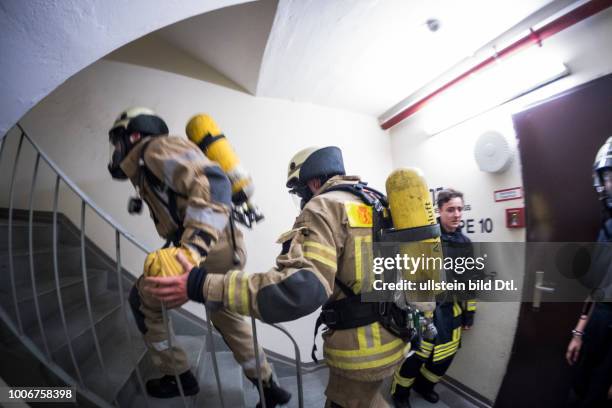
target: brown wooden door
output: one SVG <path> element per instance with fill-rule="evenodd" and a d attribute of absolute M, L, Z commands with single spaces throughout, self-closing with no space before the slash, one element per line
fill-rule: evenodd
<path fill-rule="evenodd" d="M 524 292 L 532 293 L 535 282 L 535 271 L 544 267 L 546 257 L 537 246 L 528 243 L 545 242 L 587 242 L 595 240 L 601 223 L 601 209 L 592 186 L 592 164 L 597 150 L 612 133 L 612 75 L 607 75 L 552 98 L 515 115 L 513 119 L 519 142 L 527 219 L 526 271 Z M 537 312 L 531 303 L 522 303 L 512 352 L 506 374 L 495 404 L 495 408 L 518 407 L 564 407 L 570 390 L 571 371 L 564 358 L 565 351 L 582 306 L 580 302 L 546 302 L 548 295 L 544 294 L 541 306 Z"/>

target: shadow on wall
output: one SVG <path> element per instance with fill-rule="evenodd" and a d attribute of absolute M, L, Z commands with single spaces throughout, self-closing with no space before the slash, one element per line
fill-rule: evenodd
<path fill-rule="evenodd" d="M 130 43 L 105 56 L 104 59 L 157 69 L 163 71 L 173 73 L 180 75 L 207 82 L 240 92 L 250 94 L 247 90 L 226 77 L 205 63 L 190 56 L 169 44 L 157 34 L 153 33 Z"/>

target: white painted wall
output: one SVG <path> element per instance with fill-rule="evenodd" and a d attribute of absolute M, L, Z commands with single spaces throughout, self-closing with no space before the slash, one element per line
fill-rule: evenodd
<path fill-rule="evenodd" d="M 518 200 L 496 203 L 493 198 L 493 190 L 522 186 L 520 159 L 518 155 L 506 173 L 497 175 L 480 172 L 474 160 L 473 150 L 475 141 L 486 130 L 499 130 L 510 140 L 516 140 L 511 118 L 511 112 L 580 84 L 612 72 L 612 9 L 601 13 L 545 41 L 543 49 L 564 61 L 571 71 L 571 75 L 527 96 L 504 108 L 495 110 L 431 137 L 423 130 L 431 119 L 426 108 L 390 130 L 393 162 L 394 167 L 414 166 L 422 169 L 431 187 L 451 187 L 464 191 L 466 203 L 471 206 L 471 210 L 464 213 L 464 218 L 479 219 L 489 217 L 493 220 L 494 232 L 489 234 L 478 232 L 479 224 L 475 222 L 476 232 L 468 235 L 473 241 L 494 242 L 521 242 L 525 240 L 525 230 L 513 230 L 505 228 L 504 209 L 524 206 L 523 200 Z M 462 347 L 449 371 L 449 375 L 491 400 L 495 399 L 505 372 L 515 333 L 520 305 L 516 303 L 481 303 L 478 308 L 474 328 L 464 336 Z M 524 257 L 519 254 L 507 255 L 499 265 L 490 265 L 492 270 L 516 278 L 521 287 L 524 274 Z M 464 101 L 469 104 L 469 94 Z"/>
<path fill-rule="evenodd" d="M 2 107 L 0 111 L 0 140 L 17 120 L 38 102 L 71 76 L 113 50 L 133 40 L 160 28 L 186 18 L 212 10 L 249 1 L 241 0 L 132 0 L 128 1 L 78 0 L 49 1 L 45 0 L 3 0 L 0 4 L 0 77 L 0 94 L 2 98 Z"/>
<path fill-rule="evenodd" d="M 343 149 L 347 171 L 364 176 L 373 185 L 381 188 L 391 168 L 389 139 L 373 117 L 307 104 L 255 97 L 223 87 L 176 74 L 115 61 L 101 60 L 77 74 L 40 103 L 23 120 L 23 125 L 68 176 L 76 182 L 93 200 L 140 240 L 153 249 L 164 243 L 158 237 L 146 210 L 142 216 L 130 216 L 126 210 L 127 198 L 134 192 L 129 182 L 113 182 L 106 168 L 109 152 L 107 131 L 120 111 L 132 105 L 144 105 L 152 108 L 165 118 L 172 133 L 183 135 L 186 122 L 196 112 L 208 112 L 215 118 L 235 148 L 256 183 L 255 201 L 265 213 L 266 220 L 247 234 L 248 262 L 246 269 L 250 272 L 262 272 L 272 267 L 281 247 L 275 243 L 278 236 L 290 228 L 298 211 L 285 188 L 286 169 L 290 158 L 296 151 L 311 145 L 337 145 Z M 315 315 L 287 324 L 299 343 L 304 361 L 309 361 Z M 21 208 L 27 205 L 30 178 L 33 155 L 28 153 L 21 161 L 15 201 Z M 293 356 L 293 347 L 277 332 L 262 327 L 262 339 L 266 347 L 289 356 Z M 108 254 L 114 254 L 113 231 L 93 221 L 86 230 L 96 232 L 92 237 Z M 41 182 L 36 198 L 36 208 L 51 209 L 53 184 Z M 135 275 L 140 274 L 144 257 L 141 253 L 127 250 L 122 259 Z M 62 195 L 59 206 L 79 225 L 79 203 Z M 1 174 L 7 174 L 9 161 L 2 162 Z M 5 151 L 13 153 L 15 137 Z M 2 195 L 1 207 L 6 206 L 6 196 Z M 201 306 L 190 310 L 201 315 Z M 183 61 L 189 65 L 194 61 L 187 58 Z M 7 192 L 6 182 L 0 187 Z"/>

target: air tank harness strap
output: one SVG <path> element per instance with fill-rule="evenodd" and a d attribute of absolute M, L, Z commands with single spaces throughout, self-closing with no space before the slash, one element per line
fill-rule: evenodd
<path fill-rule="evenodd" d="M 441 233 L 439 224 L 433 224 L 424 226 L 398 230 L 390 229 L 381 231 L 380 240 L 382 242 L 417 242 L 440 237 Z"/>
<path fill-rule="evenodd" d="M 197 144 L 199 148 L 206 154 L 207 151 L 210 145 L 211 145 L 215 142 L 220 139 L 225 138 L 225 135 L 221 134 L 220 134 L 216 136 L 209 136 L 211 137 L 205 136 L 203 137 L 201 142 Z"/>
<path fill-rule="evenodd" d="M 178 213 L 177 204 L 177 197 L 187 198 L 187 196 L 176 192 L 170 188 L 151 171 L 147 166 L 144 157 L 147 149 L 152 139 L 144 141 L 145 144 L 141 150 L 139 160 L 139 166 L 141 167 L 140 178 L 141 190 L 144 186 L 145 180 L 150 190 L 164 206 L 177 227 L 172 236 L 167 238 L 164 248 L 168 247 L 172 244 L 177 247 L 180 245 L 180 240 L 184 231 L 183 222 Z M 164 200 L 160 192 L 164 192 L 168 199 Z"/>
<path fill-rule="evenodd" d="M 235 234 L 235 221 L 232 214 L 230 213 L 229 217 L 229 221 L 231 233 L 232 253 L 232 261 L 235 266 L 236 266 L 240 264 L 240 258 L 239 258 L 237 246 Z"/>

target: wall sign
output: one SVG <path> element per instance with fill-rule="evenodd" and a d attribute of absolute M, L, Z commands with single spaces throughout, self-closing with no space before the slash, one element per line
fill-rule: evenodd
<path fill-rule="evenodd" d="M 498 190 L 494 191 L 494 198 L 495 202 L 499 202 L 519 199 L 523 197 L 522 191 L 522 187 L 517 187 L 513 188 Z"/>

